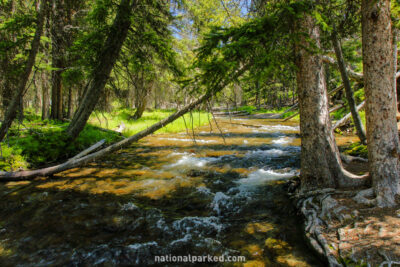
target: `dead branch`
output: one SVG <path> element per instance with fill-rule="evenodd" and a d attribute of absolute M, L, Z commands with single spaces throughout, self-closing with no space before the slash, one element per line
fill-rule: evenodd
<path fill-rule="evenodd" d="M 343 125 L 349 120 L 350 120 L 351 116 L 352 116 L 350 111 L 349 113 L 345 115 L 342 119 L 339 120 L 333 125 L 332 130 L 334 130 Z M 364 107 L 365 103 L 365 101 L 364 101 L 358 105 L 356 109 L 358 110 L 356 111 L 358 111 Z"/>
<path fill-rule="evenodd" d="M 348 67 L 346 67 L 347 72 L 349 77 L 350 78 L 358 82 L 363 82 L 363 75 L 362 73 L 358 73 L 354 71 Z M 337 61 L 333 58 L 325 55 L 323 57 L 322 55 L 322 60 L 324 63 L 328 63 L 333 65 L 337 65 Z"/>

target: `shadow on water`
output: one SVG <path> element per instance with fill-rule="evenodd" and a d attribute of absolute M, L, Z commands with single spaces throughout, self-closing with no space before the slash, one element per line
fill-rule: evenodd
<path fill-rule="evenodd" d="M 321 264 L 307 248 L 302 237 L 301 222 L 285 193 L 285 180 L 297 174 L 299 149 L 295 139 L 274 139 L 280 142 L 270 143 L 271 136 L 264 137 L 267 144 L 260 144 L 253 140 L 238 144 L 225 144 L 217 135 L 208 137 L 212 144 L 193 145 L 193 143 L 176 141 L 177 135 L 154 135 L 129 148 L 121 150 L 85 167 L 73 169 L 46 179 L 40 179 L 30 182 L 12 182 L 0 185 L 0 266 L 140 266 L 157 265 L 154 261 L 156 255 L 181 255 L 246 256 L 246 263 L 205 263 L 204 266 L 320 266 Z M 244 141 L 246 128 L 237 126 L 225 129 Z M 162 263 L 157 266 L 188 266 L 188 263 Z"/>

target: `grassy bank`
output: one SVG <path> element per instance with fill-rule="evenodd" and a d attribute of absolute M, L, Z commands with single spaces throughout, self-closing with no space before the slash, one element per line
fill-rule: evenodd
<path fill-rule="evenodd" d="M 89 123 L 96 126 L 112 130 L 117 129 L 119 125 L 124 124 L 125 128 L 122 133 L 123 135 L 127 137 L 147 128 L 153 124 L 171 115 L 176 110 L 156 110 L 149 112 L 145 111 L 141 119 L 135 120 L 131 119 L 134 114 L 134 110 L 124 109 L 120 109 L 109 113 L 102 113 L 98 112 L 93 114 L 89 119 Z M 185 123 L 186 122 L 187 127 L 191 129 L 193 121 L 193 128 L 205 125 L 209 123 L 209 113 L 194 111 L 192 115 L 188 114 L 178 119 L 159 130 L 155 133 L 174 133 L 181 132 L 186 130 Z"/>
<path fill-rule="evenodd" d="M 246 111 L 250 114 L 265 113 L 274 113 L 283 114 L 282 119 L 292 116 L 299 111 L 297 110 L 290 111 L 284 114 L 283 113 L 287 111 L 287 110 L 291 108 L 291 106 L 283 107 L 279 108 L 271 109 L 258 108 L 254 106 L 242 106 L 237 108 L 238 111 Z M 294 121 L 299 120 L 299 115 L 297 115 L 291 119 Z"/>
<path fill-rule="evenodd" d="M 24 119 L 22 123 L 15 122 L 5 139 L 0 144 L 1 148 L 0 155 L 0 170 L 5 171 L 12 171 L 31 168 L 36 168 L 57 163 L 65 160 L 73 156 L 93 144 L 103 139 L 109 144 L 136 133 L 167 117 L 175 111 L 171 110 L 167 111 L 158 110 L 150 112 L 146 112 L 140 120 L 131 120 L 134 110 L 120 109 L 111 113 L 93 114 L 90 119 L 88 124 L 74 142 L 68 142 L 67 137 L 64 132 L 69 124 L 50 120 L 41 121 L 40 116 L 28 111 L 25 115 Z M 203 112 L 194 112 L 192 117 L 190 114 L 185 115 L 186 124 L 191 129 L 193 120 L 193 128 L 208 124 L 208 114 Z M 186 131 L 185 122 L 182 117 L 156 132 L 159 133 L 171 133 Z M 123 136 L 116 132 L 102 130 L 101 128 L 115 130 L 121 123 L 125 123 L 125 130 L 122 132 Z"/>

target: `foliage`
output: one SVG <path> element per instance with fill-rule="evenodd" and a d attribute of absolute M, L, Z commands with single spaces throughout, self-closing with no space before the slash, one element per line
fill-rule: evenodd
<path fill-rule="evenodd" d="M 36 168 L 44 165 L 51 164 L 65 160 L 73 156 L 93 144 L 103 139 L 109 144 L 119 139 L 121 137 L 116 133 L 102 131 L 92 125 L 87 125 L 78 138 L 73 142 L 68 142 L 67 137 L 64 132 L 66 124 L 53 121 L 48 121 L 32 120 L 26 119 L 22 125 L 26 128 L 18 129 L 18 127 L 10 129 L 9 135 L 8 139 L 1 143 L 3 153 L 0 162 L 0 166 L 1 170 L 9 171 L 13 170 L 31 168 Z"/>
<path fill-rule="evenodd" d="M 109 129 L 117 129 L 122 124 L 126 126 L 123 132 L 124 136 L 128 137 L 140 131 L 145 129 L 172 114 L 176 110 L 161 110 L 145 111 L 142 117 L 137 120 L 133 120 L 132 117 L 136 111 L 131 109 L 121 108 L 109 113 L 101 113 L 103 114 L 96 113 L 91 116 L 89 122 L 93 125 Z M 193 121 L 193 127 L 195 128 L 209 123 L 210 116 L 208 113 L 200 111 L 196 111 L 191 115 L 187 114 L 183 117 L 186 119 L 180 118 L 159 130 L 155 133 L 175 133 L 185 131 L 187 126 L 190 131 Z"/>
<path fill-rule="evenodd" d="M 360 143 L 361 142 L 355 142 L 357 143 L 352 143 L 352 144 L 345 148 L 344 153 L 349 155 L 362 157 L 364 158 L 368 158 L 368 153 L 367 146 Z"/>

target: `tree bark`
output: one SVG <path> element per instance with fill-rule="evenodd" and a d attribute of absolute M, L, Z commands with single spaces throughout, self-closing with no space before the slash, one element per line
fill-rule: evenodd
<path fill-rule="evenodd" d="M 364 128 L 359 114 L 357 111 L 356 103 L 354 97 L 353 91 L 348 77 L 344 60 L 342 52 L 341 43 L 337 37 L 337 33 L 333 32 L 331 36 L 332 43 L 334 48 L 337 60 L 338 65 L 343 83 L 345 89 L 347 101 L 348 103 L 356 130 L 357 135 L 360 139 L 361 143 L 366 144 L 366 136 Z"/>
<path fill-rule="evenodd" d="M 121 0 L 117 13 L 104 45 L 97 57 L 97 65 L 93 70 L 91 75 L 92 79 L 86 90 L 82 100 L 67 130 L 67 134 L 71 137 L 72 140 L 76 138 L 83 129 L 89 117 L 93 111 L 96 105 L 108 79 L 111 71 L 119 55 L 123 43 L 128 33 L 131 23 L 130 17 L 133 8 L 136 4 L 136 0 Z"/>
<path fill-rule="evenodd" d="M 319 55 L 310 53 L 312 46 L 308 38 L 319 48 L 320 46 L 320 36 L 319 29 L 313 17 L 307 14 L 303 14 L 303 17 L 298 21 L 296 25 L 298 32 L 307 33 L 307 37 L 302 35 L 295 48 L 296 57 L 298 94 L 299 101 L 300 117 L 301 153 L 301 190 L 304 191 L 321 188 L 332 188 L 352 186 L 364 183 L 365 179 L 355 179 L 349 180 L 353 177 L 343 169 L 338 149 L 333 134 L 329 113 L 329 105 L 325 78 L 322 59 Z"/>
<path fill-rule="evenodd" d="M 2 141 L 7 132 L 15 118 L 17 114 L 17 110 L 25 91 L 27 83 L 33 67 L 39 47 L 40 43 L 40 39 L 43 31 L 44 20 L 46 12 L 47 0 L 43 0 L 40 2 L 40 6 L 37 17 L 37 23 L 34 37 L 31 44 L 31 49 L 29 53 L 25 68 L 15 92 L 11 101 L 7 108 L 4 120 L 0 128 L 0 141 Z"/>
<path fill-rule="evenodd" d="M 366 99 L 367 137 L 368 143 L 369 169 L 372 180 L 374 190 L 377 197 L 377 204 L 380 206 L 391 206 L 395 205 L 395 196 L 400 194 L 400 187 L 399 183 L 400 175 L 400 162 L 399 158 L 400 150 L 396 119 L 396 100 L 393 78 L 395 71 L 395 67 L 393 63 L 393 52 L 391 18 L 390 7 L 390 0 L 380 0 L 376 1 L 368 0 L 362 0 L 362 45 L 365 93 Z"/>
<path fill-rule="evenodd" d="M 52 2 L 51 19 L 51 25 L 52 53 L 52 66 L 55 70 L 52 70 L 52 86 L 51 84 L 52 92 L 51 113 L 50 118 L 56 120 L 63 120 L 63 94 L 62 73 L 65 67 L 65 54 L 66 38 L 64 28 L 66 21 L 66 8 L 64 0 L 56 0 Z"/>

